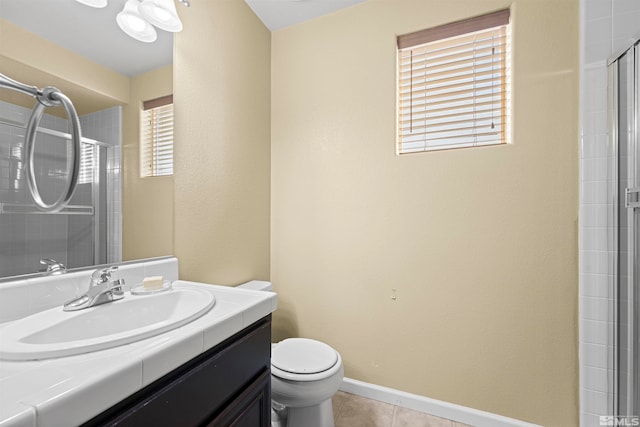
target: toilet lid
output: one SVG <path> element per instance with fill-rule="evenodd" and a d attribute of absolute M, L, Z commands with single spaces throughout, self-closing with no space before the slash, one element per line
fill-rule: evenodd
<path fill-rule="evenodd" d="M 337 352 L 331 347 L 326 344 L 315 340 L 302 338 L 291 338 L 280 342 L 273 348 L 272 353 L 271 364 L 280 370 L 296 374 L 310 374 L 322 372 L 327 370 L 334 366 L 337 362 L 338 358 Z"/>

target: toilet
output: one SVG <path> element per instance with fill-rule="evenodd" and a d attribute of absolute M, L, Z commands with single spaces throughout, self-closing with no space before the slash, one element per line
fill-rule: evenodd
<path fill-rule="evenodd" d="M 338 390 L 345 374 L 340 354 L 327 344 L 316 340 L 304 338 L 290 338 L 277 343 L 272 344 L 271 367 L 272 419 L 272 427 L 334 427 L 332 404 L 331 398 Z M 270 282 L 260 281 L 252 281 L 238 286 L 247 289 L 270 291 L 272 287 Z"/>

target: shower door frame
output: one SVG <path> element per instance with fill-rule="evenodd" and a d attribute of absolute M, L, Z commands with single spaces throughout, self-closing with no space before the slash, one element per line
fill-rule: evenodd
<path fill-rule="evenodd" d="M 640 245 L 640 208 L 629 206 L 629 197 L 626 193 L 623 197 L 620 187 L 620 161 L 627 161 L 625 189 L 636 189 L 640 187 L 640 144 L 639 140 L 640 112 L 640 38 L 609 60 L 609 113 L 611 153 L 610 193 L 612 197 L 613 232 L 610 236 L 613 249 L 613 316 L 614 322 L 612 366 L 614 371 L 611 380 L 614 413 L 619 416 L 640 416 L 640 283 L 640 264 L 638 260 Z M 627 222 L 625 226 L 627 247 L 626 272 L 621 272 L 621 267 L 625 265 L 620 249 L 621 234 L 620 209 L 632 209 L 626 218 Z M 627 158 L 620 159 L 620 138 L 625 136 L 621 132 L 627 133 Z M 626 92 L 626 104 L 624 110 L 620 106 L 620 83 L 632 88 Z M 625 55 L 631 55 L 626 62 L 626 82 L 620 82 L 621 60 Z M 620 129 L 620 112 L 626 111 L 627 129 Z M 625 322 L 628 324 L 626 330 L 622 327 Z M 626 302 L 621 298 L 627 296 Z"/>

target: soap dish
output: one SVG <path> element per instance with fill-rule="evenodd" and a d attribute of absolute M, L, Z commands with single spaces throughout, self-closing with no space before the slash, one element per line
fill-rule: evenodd
<path fill-rule="evenodd" d="M 142 283 L 135 287 L 130 290 L 131 294 L 136 295 L 146 295 L 158 293 L 167 291 L 172 289 L 172 283 L 169 281 L 163 281 L 163 284 L 161 288 L 151 289 L 145 289 Z"/>

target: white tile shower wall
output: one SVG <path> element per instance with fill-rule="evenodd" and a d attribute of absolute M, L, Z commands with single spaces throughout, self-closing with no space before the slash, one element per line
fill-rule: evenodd
<path fill-rule="evenodd" d="M 111 131 L 118 139 L 118 143 L 113 145 L 113 149 L 109 150 L 107 161 L 107 182 L 108 194 L 110 198 L 109 202 L 109 233 L 108 262 L 120 262 L 122 259 L 122 213 L 121 192 L 122 186 L 121 182 L 122 174 L 122 107 L 117 107 L 113 111 L 115 118 Z"/>
<path fill-rule="evenodd" d="M 71 267 L 93 264 L 93 230 L 91 216 L 41 215 L 0 214 L 0 278 L 35 271 L 40 267 L 39 260 L 46 257 L 55 259 Z M 106 142 L 111 148 L 102 150 L 107 158 L 101 175 L 107 180 L 107 193 L 105 199 L 109 208 L 106 216 L 102 218 L 102 226 L 110 236 L 105 244 L 105 257 L 102 262 L 121 262 L 121 214 L 120 195 L 121 177 L 120 173 L 121 155 L 121 106 L 80 117 L 84 137 Z M 11 124 L 24 125 L 30 113 L 29 109 L 0 101 L 0 123 L 0 136 L 0 203 L 31 203 L 26 191 L 25 179 L 22 166 L 24 129 Z M 60 193 L 65 176 L 51 176 L 51 171 L 64 168 L 66 144 L 60 138 L 39 134 L 36 148 L 40 166 L 37 173 L 47 174 L 48 179 L 39 182 L 43 194 Z M 71 204 L 86 205 L 92 202 L 91 184 L 81 184 L 74 195 Z M 42 127 L 67 132 L 67 123 L 65 119 L 44 114 Z"/>
<path fill-rule="evenodd" d="M 640 33 L 640 0 L 581 0 L 581 38 L 582 42 L 581 107 L 582 138 L 580 152 L 580 340 L 581 427 L 601 426 L 599 416 L 613 414 L 613 386 L 612 382 L 613 356 L 613 244 L 609 226 L 612 222 L 612 210 L 608 189 L 610 182 L 611 165 L 607 118 L 607 60 L 615 52 L 627 46 L 631 38 Z"/>
<path fill-rule="evenodd" d="M 53 258 L 63 263 L 68 263 L 65 245 L 68 227 L 63 217 L 51 215 L 31 215 L 4 213 L 0 216 L 0 276 L 22 274 L 26 271 L 37 271 L 41 266 L 39 262 L 41 258 Z M 24 151 L 24 124 L 31 110 L 21 107 L 0 101 L 0 177 L 0 202 L 3 210 L 11 211 L 32 203 L 27 191 L 23 165 Z M 66 177 L 57 171 L 65 169 L 66 155 L 66 143 L 60 137 L 39 133 L 35 148 L 35 173 L 39 189 L 46 203 L 53 201 L 47 195 L 60 193 L 63 189 Z M 67 131 L 66 120 L 48 115 L 44 115 L 40 126 L 59 131 Z"/>
<path fill-rule="evenodd" d="M 604 63 L 583 68 L 583 120 L 581 162 L 580 203 L 580 277 L 581 329 L 580 340 L 582 397 L 581 402 L 581 426 L 599 426 L 599 416 L 610 414 L 614 411 L 609 405 L 612 390 L 608 380 L 608 373 L 613 367 L 612 349 L 610 349 L 613 327 L 613 312 L 610 308 L 612 300 L 611 272 L 608 261 L 613 248 L 610 247 L 608 237 L 608 214 L 610 207 L 607 203 L 608 139 L 606 121 L 607 70 Z"/>

